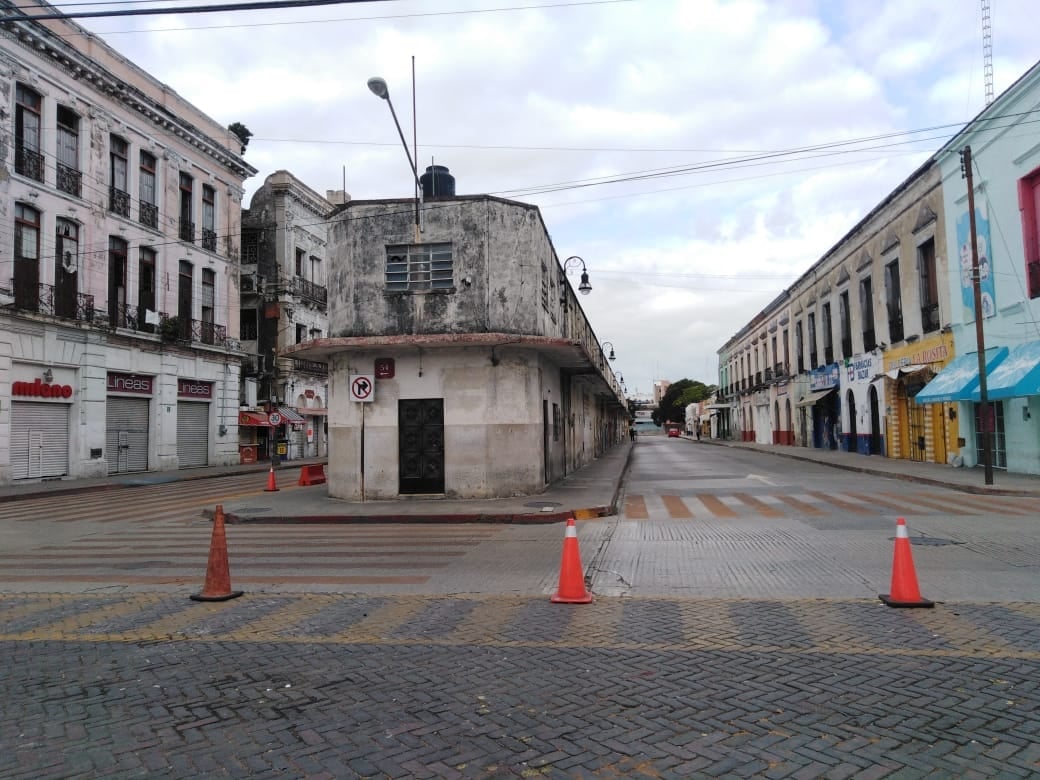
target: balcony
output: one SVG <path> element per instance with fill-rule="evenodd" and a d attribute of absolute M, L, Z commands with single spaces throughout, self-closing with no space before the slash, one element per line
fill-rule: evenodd
<path fill-rule="evenodd" d="M 108 323 L 110 327 L 127 329 L 145 333 L 157 333 L 159 329 L 158 325 L 146 322 L 146 315 L 149 309 L 144 306 L 127 304 L 110 304 L 108 310 Z M 167 316 L 161 313 L 156 313 L 160 321 Z"/>
<path fill-rule="evenodd" d="M 43 155 L 39 152 L 23 146 L 16 149 L 15 166 L 16 173 L 23 175 L 41 182 L 44 181 L 44 160 Z"/>
<path fill-rule="evenodd" d="M 862 331 L 863 333 L 864 351 L 871 351 L 875 349 L 877 345 L 875 331 L 872 329 Z"/>
<path fill-rule="evenodd" d="M 761 371 L 755 372 L 755 386 L 760 386 L 763 382 L 763 375 Z"/>
<path fill-rule="evenodd" d="M 178 236 L 180 240 L 185 241 L 190 243 L 194 243 L 195 237 L 195 223 L 189 220 L 181 219 L 179 222 Z"/>
<path fill-rule="evenodd" d="M 114 187 L 110 186 L 109 191 L 109 211 L 124 217 L 129 217 L 130 213 L 130 194 Z"/>
<path fill-rule="evenodd" d="M 47 284 L 39 283 L 25 284 L 15 280 L 14 289 L 15 295 L 14 308 L 17 310 L 53 316 L 63 319 L 89 323 L 94 321 L 95 315 L 93 295 L 63 290 Z"/>
<path fill-rule="evenodd" d="M 229 347 L 225 326 L 199 320 L 176 317 L 169 317 L 163 316 L 159 328 L 159 332 L 164 341 L 171 342 L 179 341 L 183 342 L 200 343 L 213 346 Z"/>
<path fill-rule="evenodd" d="M 939 308 L 938 303 L 921 306 L 922 329 L 924 333 L 934 332 L 940 328 L 939 315 Z"/>
<path fill-rule="evenodd" d="M 327 305 L 327 289 L 323 287 L 298 276 L 293 278 L 292 287 L 292 293 L 298 296 L 312 301 L 323 307 Z"/>
<path fill-rule="evenodd" d="M 69 194 L 79 197 L 81 196 L 81 182 L 82 176 L 81 172 L 75 169 L 61 163 L 57 163 L 56 167 L 57 175 L 56 183 L 58 189 Z"/>
<path fill-rule="evenodd" d="M 784 363 L 775 363 L 773 370 L 773 374 L 775 379 L 779 380 L 787 376 L 787 371 Z"/>
<path fill-rule="evenodd" d="M 142 202 L 139 205 L 139 223 L 153 229 L 157 229 L 158 223 L 158 207 L 154 204 Z"/>
<path fill-rule="evenodd" d="M 324 376 L 328 376 L 328 368 L 327 364 L 321 362 L 297 359 L 293 358 L 292 362 L 293 370 L 298 372 Z"/>
<path fill-rule="evenodd" d="M 766 368 L 764 371 L 764 379 L 766 383 L 772 382 L 773 378 L 773 370 L 770 368 Z"/>
<path fill-rule="evenodd" d="M 217 245 L 217 235 L 215 231 L 207 228 L 202 228 L 201 233 L 201 242 L 202 248 L 216 253 Z"/>

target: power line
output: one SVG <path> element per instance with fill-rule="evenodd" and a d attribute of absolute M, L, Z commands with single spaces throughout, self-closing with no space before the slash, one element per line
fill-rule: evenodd
<path fill-rule="evenodd" d="M 27 21 L 120 17 L 207 13 L 250 10 L 266 10 L 363 3 L 384 2 L 389 0 L 248 0 L 238 4 L 216 4 L 192 6 L 180 8 L 163 7 L 159 8 L 142 8 L 99 11 L 74 11 L 70 13 L 59 12 L 55 13 L 8 15 L 0 16 L 0 23 Z"/>

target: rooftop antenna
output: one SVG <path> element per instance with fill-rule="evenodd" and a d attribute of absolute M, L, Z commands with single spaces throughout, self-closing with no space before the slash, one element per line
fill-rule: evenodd
<path fill-rule="evenodd" d="M 985 97 L 985 106 L 990 105 L 994 97 L 992 50 L 991 0 L 981 0 L 981 11 L 983 42 Z"/>

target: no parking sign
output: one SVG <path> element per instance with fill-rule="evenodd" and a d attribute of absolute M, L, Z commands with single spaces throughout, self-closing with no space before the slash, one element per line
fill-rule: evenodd
<path fill-rule="evenodd" d="M 357 402 L 372 402 L 374 399 L 374 377 L 371 375 L 352 375 L 350 378 L 350 392 L 351 400 Z"/>

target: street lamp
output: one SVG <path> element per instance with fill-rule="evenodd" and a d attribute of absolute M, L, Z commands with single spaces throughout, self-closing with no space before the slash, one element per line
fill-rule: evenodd
<path fill-rule="evenodd" d="M 578 256 L 570 256 L 562 263 L 565 274 L 570 263 L 575 260 L 581 263 L 582 272 L 578 289 L 581 294 L 586 295 L 591 292 L 592 287 L 589 281 L 589 276 L 583 259 Z"/>
<path fill-rule="evenodd" d="M 616 358 L 612 342 L 608 341 L 604 341 L 601 346 L 604 350 L 609 344 L 610 350 L 608 358 L 610 361 L 614 361 Z"/>
<path fill-rule="evenodd" d="M 367 86 L 373 94 L 387 102 L 400 137 L 412 172 L 416 188 L 415 224 L 418 230 L 421 226 L 420 215 L 420 208 L 422 196 L 422 187 L 417 170 L 389 95 L 388 85 L 382 77 L 372 77 L 367 82 Z"/>

